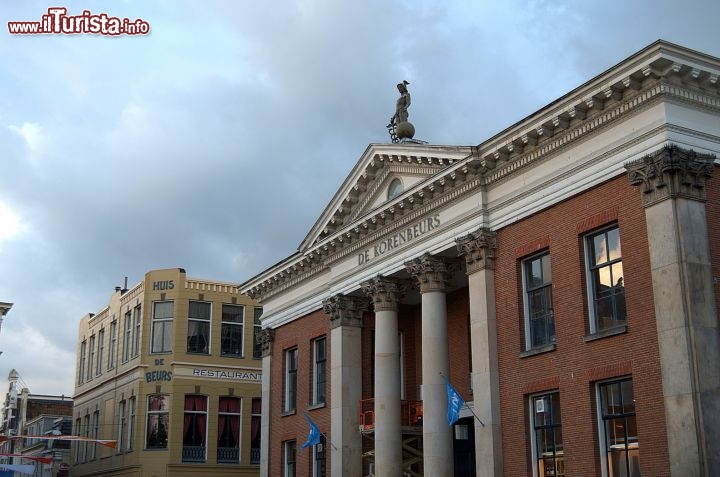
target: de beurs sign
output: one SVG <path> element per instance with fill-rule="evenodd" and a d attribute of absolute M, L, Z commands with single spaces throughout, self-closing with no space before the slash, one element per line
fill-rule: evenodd
<path fill-rule="evenodd" d="M 371 247 L 360 252 L 358 256 L 358 266 L 364 265 L 373 260 L 380 257 L 388 252 L 424 235 L 436 228 L 440 226 L 440 220 L 439 213 L 430 217 L 427 217 L 399 232 L 384 238 Z"/>

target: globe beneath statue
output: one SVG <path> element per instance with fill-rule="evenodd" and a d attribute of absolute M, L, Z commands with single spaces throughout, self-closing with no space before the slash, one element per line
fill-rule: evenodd
<path fill-rule="evenodd" d="M 400 123 L 396 127 L 396 135 L 399 140 L 406 139 L 412 139 L 415 133 L 415 129 L 412 123 L 408 122 L 409 121 L 405 121 Z"/>

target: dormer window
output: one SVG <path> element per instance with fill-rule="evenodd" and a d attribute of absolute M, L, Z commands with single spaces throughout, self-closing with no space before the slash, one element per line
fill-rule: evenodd
<path fill-rule="evenodd" d="M 402 181 L 398 178 L 394 178 L 391 182 L 388 188 L 387 197 L 387 201 L 391 200 L 399 195 L 403 192 L 403 186 Z"/>

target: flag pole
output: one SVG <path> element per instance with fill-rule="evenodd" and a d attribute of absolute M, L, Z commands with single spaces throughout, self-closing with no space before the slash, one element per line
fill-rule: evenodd
<path fill-rule="evenodd" d="M 337 451 L 338 449 L 327 436 L 324 432 L 320 431 L 320 434 L 325 437 L 326 441 L 330 444 L 333 449 Z"/>
<path fill-rule="evenodd" d="M 474 410 L 467 405 L 467 403 L 463 403 L 464 405 L 481 425 L 482 427 L 486 427 L 484 423 L 474 411 Z M 446 376 L 441 372 L 438 373 L 445 379 L 446 383 L 450 384 L 451 387 L 452 385 L 450 382 L 448 377 Z"/>

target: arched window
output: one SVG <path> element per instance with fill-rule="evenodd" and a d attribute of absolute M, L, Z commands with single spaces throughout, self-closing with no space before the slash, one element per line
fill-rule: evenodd
<path fill-rule="evenodd" d="M 387 196 L 387 200 L 391 200 L 399 195 L 403 192 L 403 186 L 402 181 L 398 178 L 394 178 L 391 182 L 388 188 Z"/>

